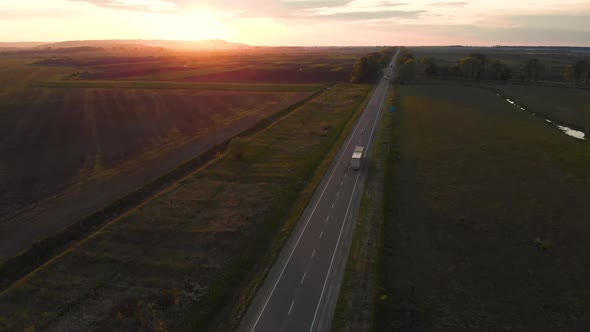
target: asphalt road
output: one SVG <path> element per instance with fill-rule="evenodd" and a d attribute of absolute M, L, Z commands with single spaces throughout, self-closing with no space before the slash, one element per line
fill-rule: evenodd
<path fill-rule="evenodd" d="M 238 330 L 242 332 L 315 331 L 329 331 L 356 222 L 361 195 L 368 172 L 368 158 L 372 153 L 375 130 L 382 113 L 393 69 L 398 52 L 391 65 L 387 67 L 382 78 L 357 123 L 337 154 L 306 209 L 244 317 Z M 350 159 L 356 145 L 364 146 L 366 150 L 360 170 L 350 169 Z"/>

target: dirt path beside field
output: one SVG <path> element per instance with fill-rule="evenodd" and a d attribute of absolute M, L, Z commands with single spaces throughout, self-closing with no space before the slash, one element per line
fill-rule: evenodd
<path fill-rule="evenodd" d="M 126 195 L 132 191 L 169 172 L 179 165 L 195 157 L 222 142 L 249 128 L 262 119 L 278 111 L 286 105 L 278 105 L 273 108 L 268 108 L 251 116 L 243 118 L 233 122 L 222 130 L 214 128 L 178 147 L 165 152 L 146 163 L 132 163 L 124 165 L 104 176 L 71 186 L 55 195 L 43 200 L 34 207 L 12 218 L 0 222 L 0 260 L 13 256 L 28 248 L 33 244 L 61 230 L 115 200 Z M 307 94 L 300 93 L 302 99 Z"/>

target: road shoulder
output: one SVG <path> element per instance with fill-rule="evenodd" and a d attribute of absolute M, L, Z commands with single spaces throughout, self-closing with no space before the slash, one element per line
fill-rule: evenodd
<path fill-rule="evenodd" d="M 375 283 L 376 277 L 380 229 L 383 221 L 383 207 L 384 201 L 383 192 L 385 173 L 389 154 L 391 153 L 393 117 L 393 113 L 387 112 L 383 115 L 377 134 L 376 142 L 371 159 L 371 164 L 366 186 L 362 196 L 358 220 L 347 263 L 343 282 L 332 325 L 332 331 L 342 332 L 347 331 L 371 331 L 373 324 L 375 293 L 376 295 Z M 386 110 L 391 105 L 393 96 L 393 89 L 390 89 L 387 99 Z"/>

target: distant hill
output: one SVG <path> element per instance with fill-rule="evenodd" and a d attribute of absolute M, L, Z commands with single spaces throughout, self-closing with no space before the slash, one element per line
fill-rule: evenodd
<path fill-rule="evenodd" d="M 222 40 L 179 41 L 170 40 L 82 40 L 78 41 L 68 41 L 52 43 L 47 43 L 37 46 L 37 48 L 45 49 L 49 48 L 53 49 L 79 47 L 117 48 L 152 47 L 159 47 L 169 49 L 192 50 L 225 50 L 246 49 L 251 47 L 251 46 L 244 44 L 233 43 Z"/>
<path fill-rule="evenodd" d="M 48 44 L 50 43 L 42 42 L 0 42 L 0 49 L 19 49 L 32 48 L 44 45 L 44 44 Z"/>

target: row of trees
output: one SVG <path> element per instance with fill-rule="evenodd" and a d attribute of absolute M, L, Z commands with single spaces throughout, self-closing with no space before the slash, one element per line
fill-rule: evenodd
<path fill-rule="evenodd" d="M 516 75 L 513 68 L 500 60 L 488 58 L 487 54 L 479 53 L 471 53 L 469 56 L 462 58 L 452 65 L 439 65 L 434 57 L 424 57 L 420 61 L 426 77 L 432 77 L 436 76 L 462 78 L 474 80 L 494 80 L 503 81 L 515 78 L 522 81 L 531 82 L 537 82 L 543 77 L 546 67 L 539 59 L 530 59 L 517 68 Z M 395 50 L 391 48 L 386 48 L 380 51 L 363 56 L 354 66 L 351 80 L 353 83 L 370 81 L 376 79 L 381 73 L 382 68 L 390 62 Z M 417 62 L 412 52 L 406 48 L 402 47 L 397 62 L 399 70 L 399 79 L 401 83 L 407 83 L 414 80 L 417 70 Z M 578 60 L 577 62 L 565 68 L 564 77 L 573 84 L 590 84 L 590 62 L 586 60 Z"/>
<path fill-rule="evenodd" d="M 513 71 L 508 65 L 498 60 L 493 60 L 488 59 L 487 55 L 480 53 L 473 53 L 468 56 L 461 59 L 454 64 L 439 67 L 436 62 L 435 58 L 431 57 L 425 57 L 420 61 L 424 66 L 424 72 L 425 76 L 430 77 L 438 75 L 449 77 L 459 77 L 476 80 L 484 79 L 495 80 L 507 80 L 513 78 Z M 537 74 L 531 72 L 531 80 Z"/>
<path fill-rule="evenodd" d="M 490 80 L 508 80 L 514 77 L 513 69 L 502 61 L 489 59 L 487 55 L 480 53 L 473 53 L 468 56 L 460 59 L 454 64 L 439 67 L 433 57 L 425 57 L 420 61 L 424 66 L 424 76 L 429 77 L 438 75 L 448 77 L 463 78 L 475 80 L 479 80 L 483 79 Z M 528 59 L 522 67 L 522 73 L 519 78 L 528 82 L 537 81 L 541 79 L 546 66 L 537 59 Z"/>
<path fill-rule="evenodd" d="M 370 53 L 362 57 L 358 62 L 354 64 L 351 79 L 351 83 L 359 83 L 368 82 L 378 78 L 381 73 L 383 68 L 389 64 L 395 52 L 394 48 L 389 47 L 383 49 L 378 52 Z"/>
<path fill-rule="evenodd" d="M 490 61 L 486 55 L 481 53 L 473 53 L 466 57 L 462 58 L 454 64 L 443 66 L 438 65 L 435 58 L 431 57 L 422 58 L 420 62 L 424 68 L 424 75 L 427 77 L 439 76 L 471 79 L 476 80 L 484 79 L 491 80 L 509 80 L 515 77 L 514 73 L 512 68 L 501 61 L 497 60 Z M 581 59 L 574 64 L 566 67 L 564 74 L 566 80 L 574 84 L 590 84 L 590 61 Z M 536 82 L 540 80 L 545 72 L 546 66 L 538 59 L 529 59 L 518 69 L 519 73 L 517 79 L 528 82 Z"/>

